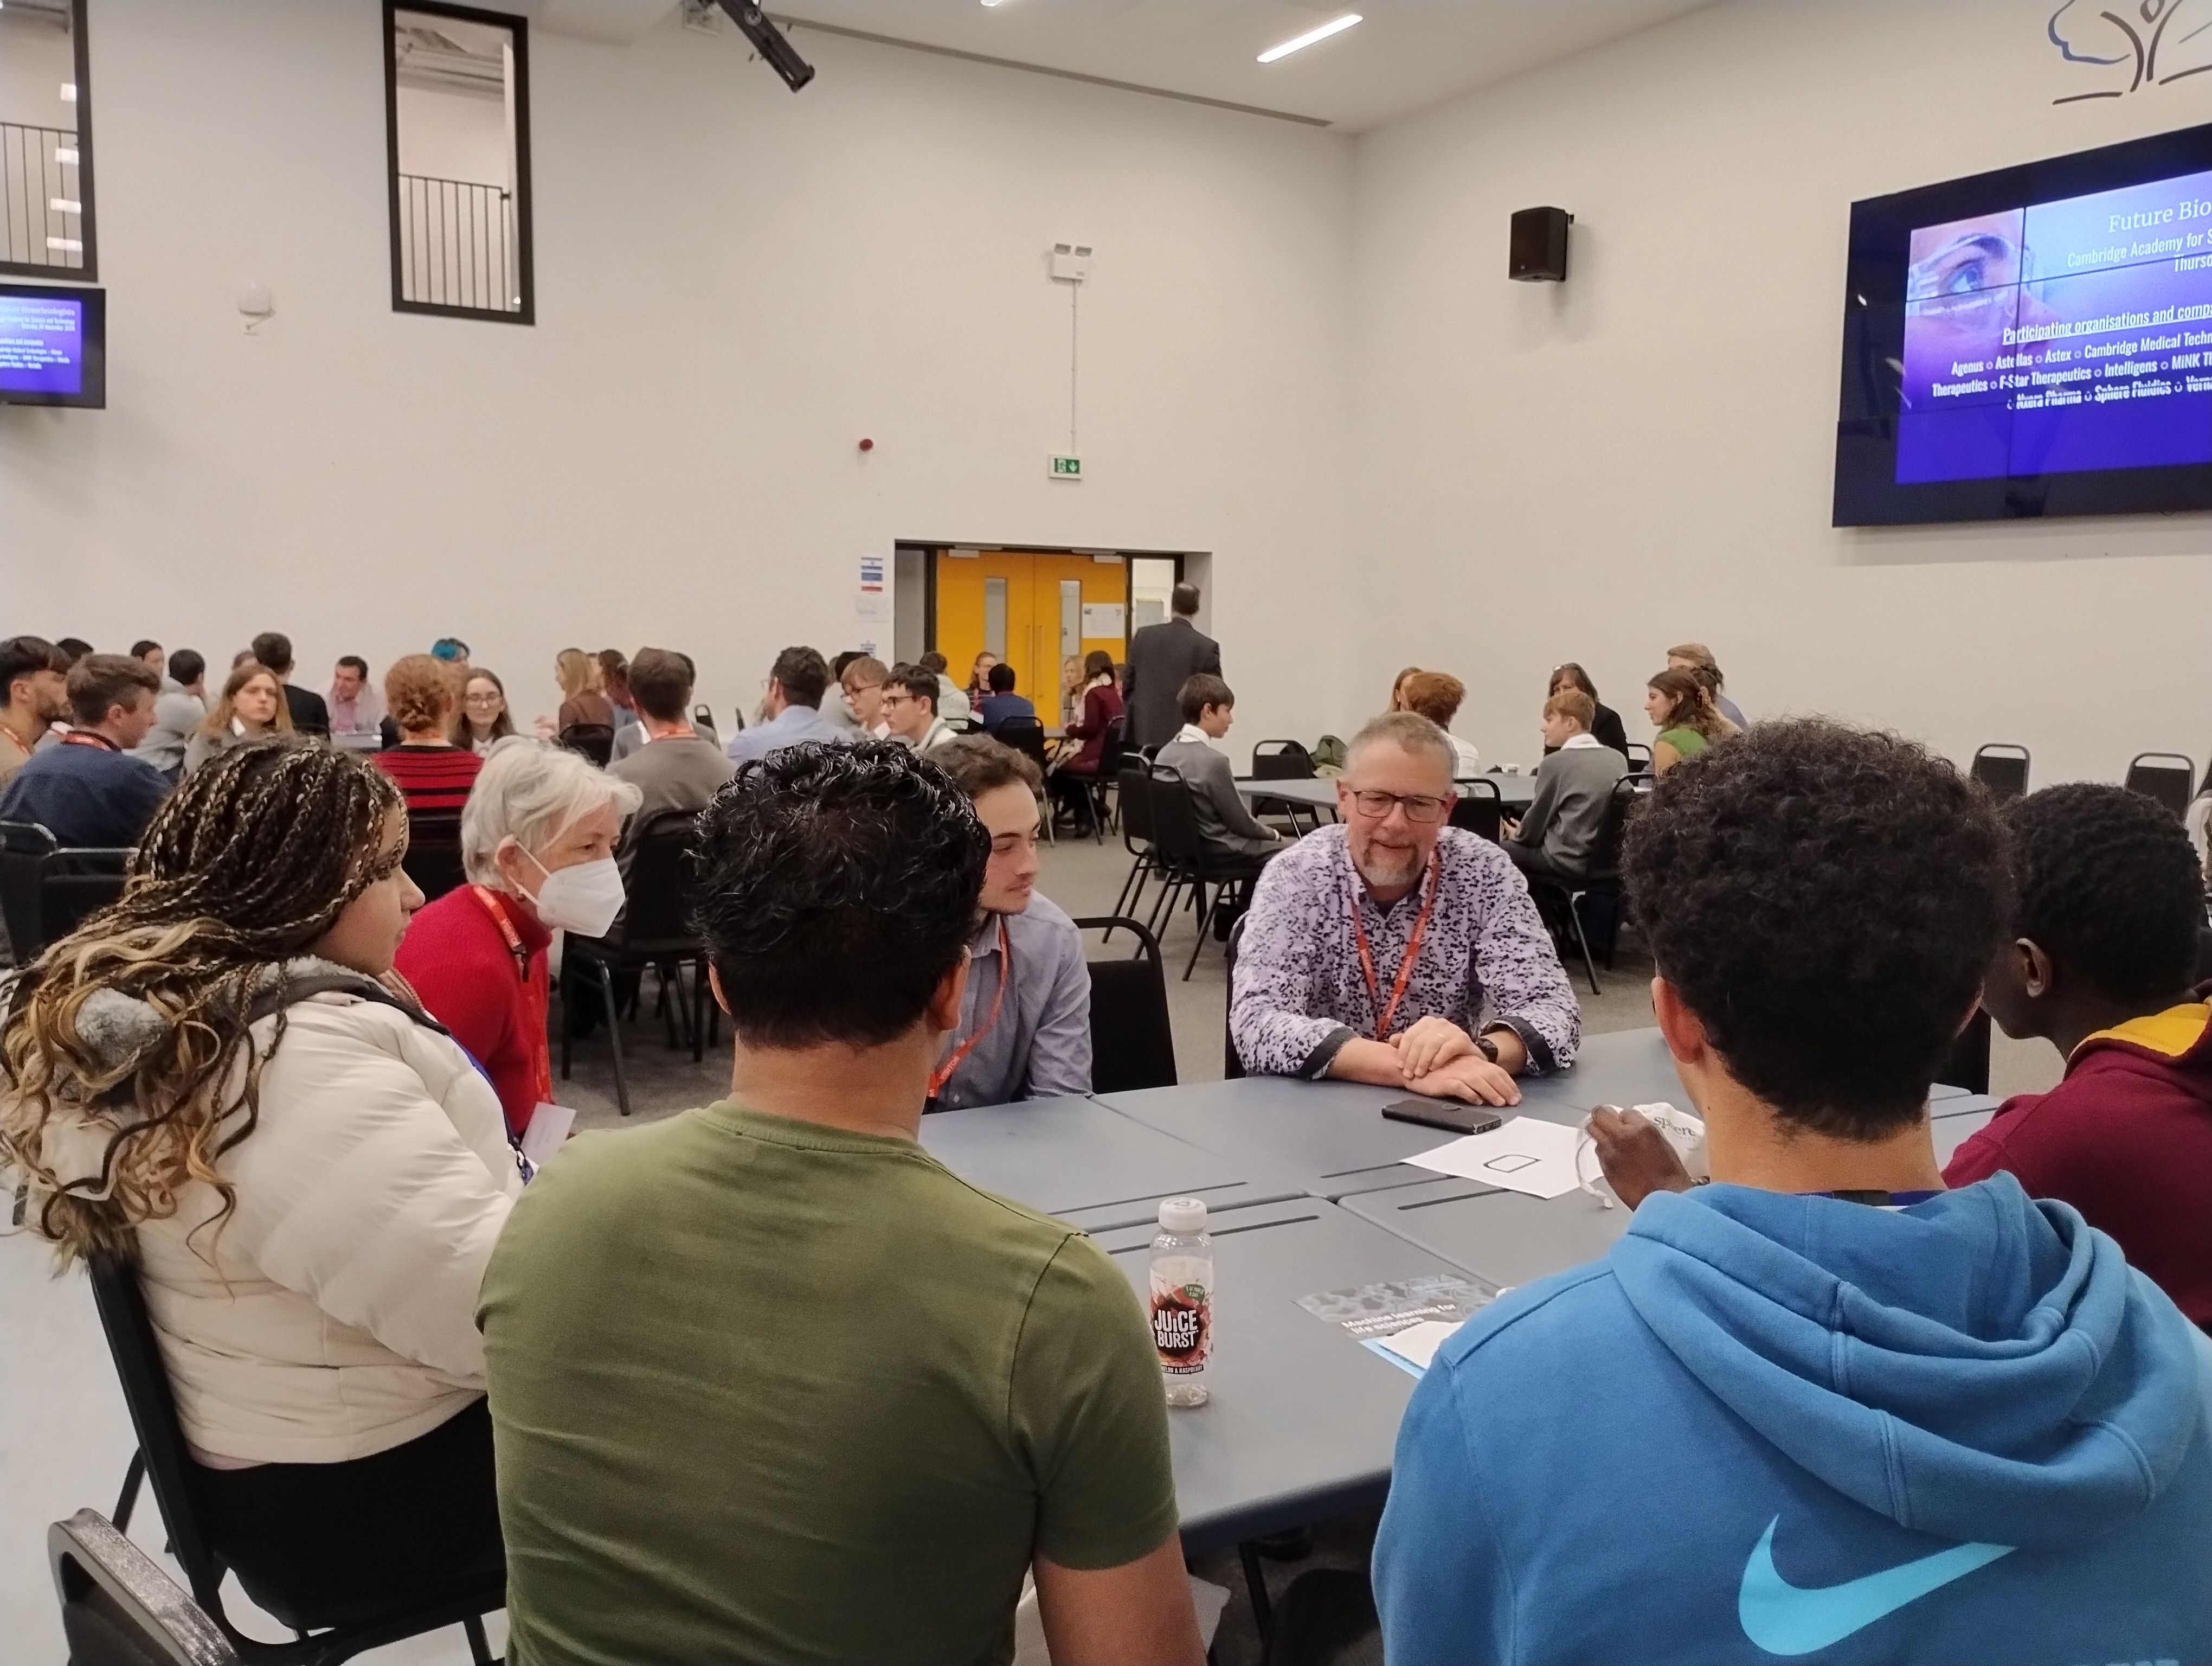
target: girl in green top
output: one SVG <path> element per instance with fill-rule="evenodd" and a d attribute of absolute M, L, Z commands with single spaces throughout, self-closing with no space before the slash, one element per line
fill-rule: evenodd
<path fill-rule="evenodd" d="M 1669 667 L 1648 680 L 1645 712 L 1659 732 L 1653 745 L 1654 775 L 1664 776 L 1680 762 L 1702 755 L 1728 729 L 1703 681 L 1688 671 Z"/>

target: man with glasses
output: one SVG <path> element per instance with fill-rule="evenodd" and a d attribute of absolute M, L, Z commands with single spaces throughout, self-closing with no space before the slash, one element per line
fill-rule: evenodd
<path fill-rule="evenodd" d="M 1358 1081 L 1491 1104 L 1517 1104 L 1516 1078 L 1571 1064 L 1580 1039 L 1580 1010 L 1523 879 L 1499 847 L 1470 831 L 1449 827 L 1454 753 L 1443 732 L 1419 714 L 1400 711 L 1372 719 L 1354 739 L 1337 787 L 1340 823 L 1306 837 L 1270 863 L 1258 885 L 1235 973 L 1231 1012 L 1232 1036 L 1243 1064 L 1252 1073 Z"/>
<path fill-rule="evenodd" d="M 922 667 L 905 665 L 894 670 L 884 686 L 880 698 L 880 713 L 892 739 L 901 740 L 919 752 L 926 752 L 936 745 L 956 738 L 954 730 L 939 714 L 939 686 L 936 674 Z"/>

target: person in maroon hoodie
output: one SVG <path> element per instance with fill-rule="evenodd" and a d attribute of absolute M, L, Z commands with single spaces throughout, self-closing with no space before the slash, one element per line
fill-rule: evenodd
<path fill-rule="evenodd" d="M 2008 811 L 2019 901 L 2014 931 L 1984 982 L 1984 1005 L 2008 1037 L 2048 1038 L 2067 1059 L 2064 1079 L 2048 1093 L 2014 1096 L 1954 1155 L 1943 1177 L 1954 1188 L 2009 1170 L 2033 1197 L 2061 1199 L 2120 1243 L 2128 1262 L 2159 1285 L 2191 1321 L 2212 1329 L 2212 983 L 2191 990 L 2205 907 L 2203 873 L 2182 823 L 2154 800 L 2115 786 L 2081 783 L 2051 787 L 2017 800 Z"/>

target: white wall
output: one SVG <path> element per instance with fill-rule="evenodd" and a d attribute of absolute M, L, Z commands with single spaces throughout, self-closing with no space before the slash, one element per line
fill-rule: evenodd
<path fill-rule="evenodd" d="M 1348 141 L 1290 125 L 808 34 L 820 78 L 795 98 L 732 36 L 705 38 L 670 24 L 628 49 L 532 35 L 538 323 L 532 327 L 393 314 L 389 305 L 383 69 L 375 0 L 306 5 L 269 0 L 104 3 L 94 21 L 103 278 L 110 291 L 109 410 L 97 413 L 0 409 L 0 629 L 197 646 L 219 666 L 257 629 L 288 629 L 308 676 L 351 651 L 379 665 L 453 632 L 505 676 L 520 714 L 551 708 L 556 649 L 654 641 L 692 653 L 717 710 L 752 699 L 776 648 L 888 635 L 854 618 L 857 557 L 905 537 L 1215 551 L 1213 614 L 1257 733 L 1313 732 L 1332 720 L 1328 687 L 1285 646 L 1316 640 L 1327 605 L 1284 575 L 1328 572 L 1341 551 L 1351 162 Z M 1066 439 L 1068 297 L 1043 274 L 1048 245 L 1069 237 L 1100 249 L 1083 306 L 1083 483 L 1053 483 L 1044 462 Z M 233 305 L 245 281 L 269 283 L 276 314 L 248 337 Z"/>
<path fill-rule="evenodd" d="M 1736 0 L 1364 137 L 1357 146 L 1354 558 L 1367 574 L 1346 669 L 1352 693 L 1379 706 L 1394 671 L 1408 661 L 1455 671 L 1472 689 L 1460 727 L 1492 757 L 1533 758 L 1537 709 L 1553 664 L 1580 659 L 1638 737 L 1643 684 L 1672 641 L 1708 641 L 1753 715 L 1820 709 L 1900 727 L 1963 759 L 1984 740 L 2030 745 L 2038 781 L 2118 775 L 2136 751 L 2212 747 L 2212 516 L 1846 532 L 1828 527 L 1846 237 L 1850 201 L 2203 121 L 2212 112 L 2202 78 L 2130 97 L 2052 106 L 2053 98 L 2110 83 L 2065 65 L 2045 38 L 2048 0 L 1858 0 L 1819 4 Z M 1515 285 L 1504 277 L 1508 216 L 1541 204 L 1577 215 L 1565 286 Z"/>

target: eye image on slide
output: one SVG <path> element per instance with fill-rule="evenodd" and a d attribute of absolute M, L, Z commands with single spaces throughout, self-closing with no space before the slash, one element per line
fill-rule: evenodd
<path fill-rule="evenodd" d="M 2212 462 L 2212 172 L 1916 228 L 1910 240 L 1896 479 L 1901 483 Z"/>

